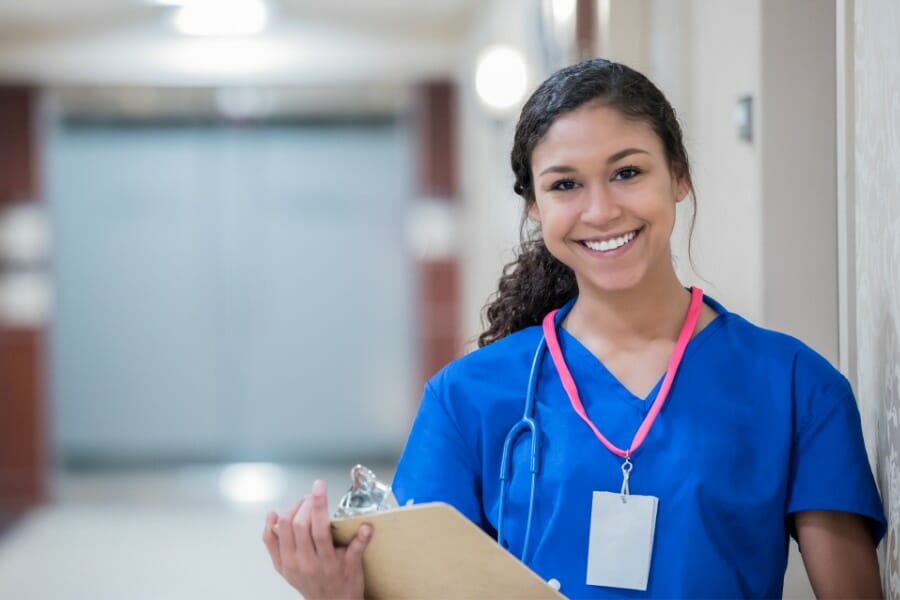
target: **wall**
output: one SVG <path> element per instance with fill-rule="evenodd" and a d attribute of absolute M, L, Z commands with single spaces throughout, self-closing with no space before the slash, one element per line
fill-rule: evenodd
<path fill-rule="evenodd" d="M 798 336 L 833 363 L 838 365 L 837 222 L 837 196 L 835 168 L 835 98 L 835 5 L 817 0 L 763 0 L 761 15 L 762 32 L 759 105 L 759 189 L 764 237 L 761 245 L 763 277 L 762 303 L 765 326 Z"/>
<path fill-rule="evenodd" d="M 900 4 L 892 0 L 858 0 L 848 3 L 847 15 L 852 21 L 852 84 L 848 88 L 855 108 L 850 124 L 853 128 L 851 152 L 847 155 L 856 177 L 850 186 L 855 207 L 855 239 L 857 391 L 870 449 L 889 521 L 888 535 L 879 548 L 886 597 L 900 598 L 900 462 L 897 455 L 900 448 L 900 105 L 897 98 L 900 84 Z"/>
<path fill-rule="evenodd" d="M 683 246 L 675 248 L 677 265 L 684 280 L 703 287 L 730 309 L 758 322 L 762 317 L 762 208 L 759 198 L 759 151 L 754 145 L 737 139 L 733 117 L 736 100 L 743 95 L 759 96 L 760 24 L 760 2 L 756 0 L 723 3 L 715 0 L 694 0 L 688 4 L 689 26 L 689 86 L 687 90 L 688 106 L 675 106 L 683 118 L 685 137 L 693 167 L 698 210 L 693 248 L 697 275 L 690 274 L 687 254 Z M 688 222 L 687 205 L 683 204 L 678 213 L 682 227 Z"/>
<path fill-rule="evenodd" d="M 679 2 L 653 0 L 651 4 L 650 75 L 667 95 L 679 116 L 692 165 L 696 195 L 697 217 L 692 246 L 693 268 L 688 253 L 688 230 L 692 207 L 686 203 L 680 204 L 673 248 L 677 271 L 684 282 L 702 287 L 730 309 L 758 322 L 763 317 L 762 294 L 763 273 L 761 244 L 762 206 L 759 197 L 759 153 L 754 144 L 739 140 L 735 130 L 733 112 L 738 98 L 748 95 L 758 98 L 760 85 L 761 5 L 759 0 L 723 3 L 712 0 L 686 0 Z"/>
<path fill-rule="evenodd" d="M 503 44 L 515 47 L 525 54 L 529 67 L 528 95 L 542 80 L 537 39 L 538 25 L 531 10 L 532 4 L 513 0 L 495 0 L 486 3 L 473 21 L 462 51 L 457 79 L 460 93 L 461 135 L 461 173 L 463 206 L 460 221 L 461 258 L 463 265 L 462 339 L 470 350 L 474 345 L 474 340 L 482 330 L 481 310 L 490 296 L 496 289 L 503 265 L 513 259 L 512 249 L 518 246 L 522 201 L 513 191 L 513 176 L 508 162 L 518 107 L 503 115 L 490 115 L 481 106 L 474 88 L 475 65 L 479 52 L 488 45 Z"/>
<path fill-rule="evenodd" d="M 596 52 L 598 56 L 626 64 L 642 73 L 650 72 L 651 48 L 649 41 L 653 11 L 658 9 L 665 13 L 667 18 L 675 20 L 669 22 L 668 31 L 676 31 L 679 15 L 684 13 L 676 3 L 669 2 L 665 7 L 655 0 L 597 0 L 598 7 L 597 16 L 597 35 Z"/>

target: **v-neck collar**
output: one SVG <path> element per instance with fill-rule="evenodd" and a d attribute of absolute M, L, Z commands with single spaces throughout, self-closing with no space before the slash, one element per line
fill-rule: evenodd
<path fill-rule="evenodd" d="M 572 334 L 558 323 L 557 330 L 559 332 L 560 344 L 568 364 L 584 374 L 588 374 L 592 377 L 602 377 L 609 385 L 609 389 L 615 390 L 614 397 L 634 407 L 644 415 L 648 412 L 658 394 L 666 374 L 664 369 L 656 383 L 645 398 L 638 397 L 618 379 L 601 360 L 597 357 Z M 682 362 L 687 361 L 722 324 L 729 312 L 719 303 L 704 293 L 703 302 L 715 310 L 719 314 L 690 340 L 686 348 Z M 567 314 L 577 299 L 577 295 L 561 308 L 560 313 Z M 591 381 L 582 377 L 581 381 Z M 580 380 L 576 375 L 576 381 Z"/>

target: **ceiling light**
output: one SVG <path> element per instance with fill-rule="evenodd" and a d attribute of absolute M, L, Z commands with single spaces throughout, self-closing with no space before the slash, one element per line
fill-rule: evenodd
<path fill-rule="evenodd" d="M 489 109 L 496 112 L 505 111 L 514 107 L 522 100 L 526 91 L 527 79 L 527 71 L 524 57 L 518 50 L 505 46 L 490 46 L 479 55 L 476 65 L 475 83 L 478 96 Z"/>
<path fill-rule="evenodd" d="M 568 22 L 574 15 L 576 7 L 576 0 L 552 0 L 552 11 L 555 22 L 560 23 Z"/>
<path fill-rule="evenodd" d="M 175 16 L 174 23 L 177 30 L 186 35 L 199 36 L 243 36 L 259 34 L 265 28 L 268 18 L 267 6 L 260 0 L 195 0 L 181 5 Z"/>

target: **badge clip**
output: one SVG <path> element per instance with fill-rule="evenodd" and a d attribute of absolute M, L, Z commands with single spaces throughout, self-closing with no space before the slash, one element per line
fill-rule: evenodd
<path fill-rule="evenodd" d="M 630 456 L 626 453 L 625 460 L 621 468 L 623 475 L 623 481 L 620 493 L 621 497 L 622 503 L 627 503 L 628 496 L 630 495 L 629 482 L 630 474 L 633 468 L 633 464 L 630 460 Z"/>

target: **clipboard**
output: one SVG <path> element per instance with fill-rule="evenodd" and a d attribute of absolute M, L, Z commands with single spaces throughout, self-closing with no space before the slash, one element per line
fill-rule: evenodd
<path fill-rule="evenodd" d="M 439 598 L 443 599 L 508 598 L 543 600 L 564 600 L 563 596 L 452 506 L 441 502 L 407 506 L 371 514 L 332 519 L 332 531 L 336 546 L 348 545 L 362 523 L 369 523 L 373 528 L 373 536 L 363 558 L 365 574 L 365 597 L 375 599 L 408 599 Z"/>

